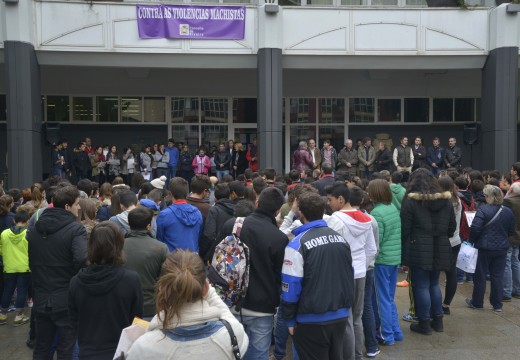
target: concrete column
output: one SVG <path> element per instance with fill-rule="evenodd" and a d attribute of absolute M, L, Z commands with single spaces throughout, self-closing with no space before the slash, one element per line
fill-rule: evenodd
<path fill-rule="evenodd" d="M 517 128 L 518 110 L 517 106 L 518 88 L 518 47 L 500 47 L 490 51 L 485 65 L 482 71 L 482 129 L 479 135 L 482 143 L 482 162 L 478 167 L 482 169 L 497 169 L 503 172 L 509 170 L 511 166 L 517 159 Z"/>
<path fill-rule="evenodd" d="M 25 42 L 17 41 L 4 41 L 5 73 L 7 96 L 7 150 L 8 182 L 9 187 L 26 187 L 37 181 L 42 181 L 41 95 L 39 66 L 33 45 Z"/>

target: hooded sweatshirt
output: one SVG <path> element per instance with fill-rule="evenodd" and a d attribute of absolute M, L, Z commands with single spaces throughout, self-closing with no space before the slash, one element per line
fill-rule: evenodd
<path fill-rule="evenodd" d="M 109 220 L 117 224 L 125 236 L 129 231 L 130 233 L 130 227 L 128 221 L 128 215 L 129 211 L 124 211 L 119 214 L 111 217 Z"/>
<path fill-rule="evenodd" d="M 25 237 L 27 232 L 26 227 L 14 226 L 9 229 L 5 230 L 1 233 L 0 250 L 0 254 L 3 258 L 4 273 L 12 274 L 13 273 L 21 273 L 30 272 L 29 266 L 28 249 L 28 243 Z"/>
<path fill-rule="evenodd" d="M 233 217 L 236 204 L 231 199 L 219 199 L 215 205 L 210 208 L 205 221 L 203 234 L 200 245 L 200 256 L 211 262 L 215 248 L 222 239 L 218 239 L 217 236 L 227 220 Z"/>
<path fill-rule="evenodd" d="M 390 184 L 390 188 L 392 193 L 392 204 L 396 207 L 398 211 L 400 211 L 402 202 L 405 194 L 406 193 L 406 189 L 400 184 Z"/>
<path fill-rule="evenodd" d="M 354 279 L 364 278 L 369 264 L 373 262 L 377 254 L 377 248 L 372 227 L 372 219 L 366 214 L 358 210 L 350 210 L 346 211 L 336 211 L 327 221 L 328 226 L 337 232 L 346 239 L 350 246 L 352 257 L 352 264 L 354 268 Z"/>
<path fill-rule="evenodd" d="M 177 249 L 189 250 L 198 253 L 199 249 L 199 239 L 202 235 L 203 225 L 202 215 L 197 208 L 187 203 L 186 200 L 178 200 L 173 204 L 161 211 L 157 218 L 157 239 L 165 243 L 171 252 Z"/>
<path fill-rule="evenodd" d="M 81 360 L 112 360 L 116 351 L 122 329 L 131 325 L 134 317 L 142 317 L 143 311 L 143 298 L 139 276 L 135 271 L 125 269 L 119 266 L 107 265 L 92 265 L 81 270 L 70 282 L 69 299 L 69 312 L 72 324 L 78 332 L 78 341 L 80 349 L 79 356 Z"/>

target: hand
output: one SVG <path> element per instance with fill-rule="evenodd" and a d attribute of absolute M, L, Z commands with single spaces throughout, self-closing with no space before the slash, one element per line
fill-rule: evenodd
<path fill-rule="evenodd" d="M 451 167 L 451 164 L 447 163 L 447 166 L 448 168 Z"/>
<path fill-rule="evenodd" d="M 222 164 L 220 164 L 220 167 L 223 168 L 225 166 Z"/>
<path fill-rule="evenodd" d="M 348 162 L 346 163 L 347 167 L 350 167 L 348 168 L 352 167 L 351 163 Z"/>
<path fill-rule="evenodd" d="M 293 204 L 291 208 L 291 210 L 295 215 L 299 210 L 298 204 L 296 199 L 295 201 L 294 199 Z"/>
<path fill-rule="evenodd" d="M 236 170 L 237 170 L 237 166 L 233 166 L 233 169 Z"/>
<path fill-rule="evenodd" d="M 295 328 L 293 327 L 288 327 L 288 331 L 291 336 L 295 335 L 294 334 L 294 332 Z"/>
<path fill-rule="evenodd" d="M 434 163 L 432 163 L 432 167 L 436 168 L 438 166 Z"/>

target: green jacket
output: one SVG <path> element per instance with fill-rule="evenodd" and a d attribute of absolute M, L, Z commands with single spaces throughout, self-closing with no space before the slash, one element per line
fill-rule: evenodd
<path fill-rule="evenodd" d="M 13 273 L 23 273 L 30 272 L 28 253 L 28 243 L 26 239 L 26 233 L 27 229 L 24 227 L 14 226 L 9 229 L 4 230 L 1 234 L 0 247 L 0 254 L 3 258 L 4 273 L 12 274 Z"/>
<path fill-rule="evenodd" d="M 390 184 L 390 188 L 392 193 L 392 203 L 397 209 L 399 211 L 401 210 L 401 206 L 406 190 L 402 185 L 398 184 Z"/>
<path fill-rule="evenodd" d="M 393 204 L 385 205 L 381 203 L 377 203 L 370 214 L 375 218 L 378 224 L 379 232 L 379 253 L 374 264 L 391 265 L 399 265 L 401 262 L 401 224 L 399 212 Z"/>

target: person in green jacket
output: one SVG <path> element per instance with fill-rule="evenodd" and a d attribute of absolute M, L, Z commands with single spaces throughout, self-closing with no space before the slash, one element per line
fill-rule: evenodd
<path fill-rule="evenodd" d="M 373 303 L 376 321 L 377 334 L 378 342 L 384 345 L 392 345 L 397 341 L 403 341 L 403 334 L 399 325 L 397 308 L 394 300 L 398 269 L 397 268 L 401 261 L 401 232 L 400 215 L 397 209 L 392 203 L 392 194 L 390 186 L 386 180 L 381 179 L 371 180 L 367 189 L 370 198 L 374 204 L 371 214 L 376 220 L 379 228 L 379 253 L 375 262 L 375 277 Z"/>
<path fill-rule="evenodd" d="M 14 223 L 12 227 L 3 231 L 0 237 L 0 254 L 3 258 L 4 268 L 4 289 L 1 300 L 0 325 L 7 323 L 7 315 L 9 304 L 16 288 L 17 294 L 15 307 L 16 315 L 13 324 L 15 326 L 23 325 L 29 322 L 30 318 L 24 315 L 23 311 L 25 307 L 28 288 L 30 280 L 30 273 L 28 253 L 28 243 L 26 239 L 27 224 L 30 217 L 28 213 L 24 211 L 18 211 L 14 217 Z"/>
<path fill-rule="evenodd" d="M 392 204 L 396 207 L 398 211 L 400 211 L 402 202 L 405 194 L 406 190 L 401 184 L 403 177 L 402 173 L 398 171 L 396 171 L 392 173 L 391 178 L 390 189 L 392 193 Z"/>

